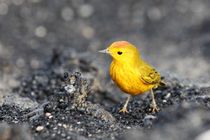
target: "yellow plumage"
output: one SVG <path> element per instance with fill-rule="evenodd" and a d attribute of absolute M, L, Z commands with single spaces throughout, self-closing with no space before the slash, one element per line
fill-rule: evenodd
<path fill-rule="evenodd" d="M 156 103 L 154 99 L 154 95 L 152 89 L 157 87 L 162 83 L 160 75 L 153 67 L 141 59 L 140 53 L 136 47 L 130 43 L 126 41 L 118 41 L 113 43 L 105 50 L 99 52 L 104 52 L 109 54 L 112 56 L 113 60 L 110 66 L 110 75 L 112 79 L 117 85 L 121 90 L 128 94 L 133 95 L 137 95 L 145 93 L 147 91 L 151 90 L 152 95 L 153 99 L 153 111 L 158 111 Z M 127 112 L 127 105 L 129 101 L 130 97 L 129 97 L 126 102 L 122 110 L 119 111 L 123 112 Z"/>
<path fill-rule="evenodd" d="M 145 64 L 145 65 L 140 65 L 140 66 L 135 68 L 126 63 L 124 64 L 117 64 L 114 60 L 111 64 L 110 69 L 110 74 L 112 79 L 120 88 L 120 89 L 128 94 L 135 95 L 141 94 L 147 91 L 156 86 L 158 86 L 159 80 L 160 82 L 160 77 L 159 73 L 157 73 L 152 69 Z"/>

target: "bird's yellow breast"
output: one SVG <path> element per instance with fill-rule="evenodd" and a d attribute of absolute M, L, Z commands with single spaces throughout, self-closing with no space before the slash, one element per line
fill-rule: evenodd
<path fill-rule="evenodd" d="M 148 85 L 142 82 L 141 78 L 140 80 L 141 74 L 141 73 L 137 67 L 133 67 L 128 65 L 122 65 L 118 64 L 113 61 L 110 67 L 110 75 L 112 79 L 117 85 L 121 90 L 128 94 L 135 95 L 141 94 L 149 90 L 155 86 L 153 85 Z"/>

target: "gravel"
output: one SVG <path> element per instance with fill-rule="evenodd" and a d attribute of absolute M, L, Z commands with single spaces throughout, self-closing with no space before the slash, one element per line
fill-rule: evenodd
<path fill-rule="evenodd" d="M 132 139 L 151 140 L 207 140 L 209 136 L 210 124 L 209 116 L 210 106 L 210 99 L 209 32 L 210 16 L 209 1 L 203 0 L 165 0 L 161 1 L 135 0 L 116 1 L 110 0 L 102 2 L 94 0 L 87 1 L 79 0 L 75 1 L 71 0 L 44 0 L 9 0 L 0 2 L 0 110 L 0 139 L 5 140 L 9 139 L 22 140 L 68 139 L 89 140 L 98 139 L 105 140 L 109 139 L 124 140 Z M 111 58 L 97 54 L 98 50 L 103 49 L 115 40 L 127 40 L 137 45 L 142 53 L 142 57 L 158 69 L 167 83 L 166 87 L 155 89 L 155 97 L 160 110 L 157 114 L 150 111 L 151 103 L 151 97 L 146 93 L 140 96 L 133 97 L 128 106 L 129 114 L 118 113 L 125 100 L 124 95 L 111 81 L 108 75 L 108 66 Z"/>
<path fill-rule="evenodd" d="M 1 121 L 10 124 L 27 124 L 29 128 L 31 138 L 38 139 L 126 139 L 154 139 L 154 138 L 162 140 L 167 139 L 175 139 L 179 138 L 183 140 L 197 138 L 200 134 L 209 129 L 209 111 L 210 107 L 209 88 L 202 88 L 192 84 L 187 84 L 175 77 L 170 76 L 164 77 L 167 82 L 167 86 L 159 88 L 155 90 L 155 96 L 161 112 L 155 113 L 151 113 L 151 97 L 149 95 L 134 97 L 128 106 L 129 112 L 128 114 L 119 113 L 119 109 L 123 106 L 124 101 L 114 102 L 110 95 L 104 98 L 105 94 L 111 95 L 109 87 L 101 87 L 93 81 L 99 76 L 97 68 L 92 66 L 85 60 L 80 60 L 84 63 L 75 64 L 67 63 L 65 55 L 61 52 L 56 59 L 57 64 L 51 61 L 47 63 L 46 67 L 35 71 L 21 80 L 20 86 L 13 89 L 13 93 L 20 97 L 21 99 L 30 98 L 30 100 L 24 100 L 24 104 L 29 108 L 22 107 L 22 105 L 17 103 L 17 99 L 13 101 L 17 104 L 4 104 L 0 107 Z M 72 72 L 68 73 L 63 71 L 73 66 L 78 67 L 81 72 Z M 31 107 L 30 103 L 33 101 L 37 102 L 38 106 Z M 81 66 L 86 64 L 85 70 Z M 85 73 L 89 73 L 89 76 L 85 77 Z M 11 99 L 16 96 L 11 96 L 10 101 Z M 13 126 L 8 125 L 13 128 Z"/>

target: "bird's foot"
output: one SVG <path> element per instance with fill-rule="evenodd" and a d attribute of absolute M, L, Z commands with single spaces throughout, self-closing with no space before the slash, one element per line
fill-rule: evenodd
<path fill-rule="evenodd" d="M 125 113 L 129 113 L 128 112 L 127 108 L 123 107 L 123 108 L 118 111 L 120 112 Z"/>
<path fill-rule="evenodd" d="M 159 112 L 160 109 L 156 106 L 158 105 L 153 105 L 151 109 L 152 111 L 152 113 Z"/>
<path fill-rule="evenodd" d="M 155 99 L 153 90 L 151 88 L 152 101 L 152 110 L 151 108 L 153 114 L 154 113 L 159 111 L 159 107 L 158 109 Z"/>

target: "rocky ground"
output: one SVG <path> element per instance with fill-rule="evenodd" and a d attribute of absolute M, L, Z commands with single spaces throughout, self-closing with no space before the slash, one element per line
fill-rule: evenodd
<path fill-rule="evenodd" d="M 0 2 L 0 100 L 0 140 L 6 140 L 11 139 L 15 140 L 72 139 L 82 139 L 86 140 L 99 139 L 121 139 L 126 140 L 130 139 L 153 140 L 209 140 L 210 134 L 210 77 L 209 54 L 210 50 L 209 39 L 210 3 L 206 0 L 184 0 L 176 1 L 170 0 L 140 1 L 134 0 L 116 1 L 108 0 L 104 3 L 94 0 L 87 1 L 83 0 L 58 0 L 9 0 Z M 155 66 L 161 73 L 167 85 L 155 90 L 155 95 L 160 111 L 153 114 L 150 109 L 151 99 L 148 93 L 133 98 L 129 105 L 129 114 L 118 113 L 125 100 L 125 96 L 111 81 L 107 73 L 110 57 L 97 54 L 98 50 L 105 48 L 110 42 L 121 39 L 128 40 L 139 46 L 142 56 Z"/>

